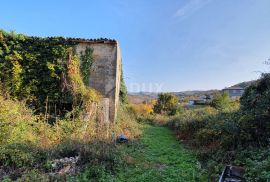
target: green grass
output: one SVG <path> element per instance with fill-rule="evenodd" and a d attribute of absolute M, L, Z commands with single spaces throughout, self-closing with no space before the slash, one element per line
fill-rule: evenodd
<path fill-rule="evenodd" d="M 176 141 L 175 137 L 171 131 L 167 128 L 163 127 L 144 125 L 143 128 L 144 131 L 141 139 L 130 144 L 124 144 L 119 147 L 119 149 L 124 151 L 124 159 L 127 163 L 127 166 L 126 166 L 113 176 L 111 176 L 110 181 L 121 181 L 140 182 L 142 181 L 147 182 L 158 181 L 169 182 L 173 181 L 178 182 L 185 181 L 203 181 L 199 178 L 199 174 L 197 168 L 197 162 L 195 156 L 188 151 L 184 149 L 184 147 Z"/>

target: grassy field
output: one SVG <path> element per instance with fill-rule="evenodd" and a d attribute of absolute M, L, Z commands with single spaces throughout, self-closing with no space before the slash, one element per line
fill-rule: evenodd
<path fill-rule="evenodd" d="M 141 139 L 130 144 L 124 144 L 119 147 L 120 150 L 124 151 L 125 155 L 125 160 L 128 164 L 123 169 L 118 172 L 115 176 L 111 178 L 111 181 L 123 181 L 137 182 L 145 181 L 143 182 L 162 181 L 175 181 L 179 182 L 184 181 L 203 181 L 199 177 L 196 158 L 191 153 L 184 149 L 182 145 L 177 142 L 172 132 L 168 129 L 164 127 L 153 126 L 149 125 L 143 125 L 143 134 Z"/>

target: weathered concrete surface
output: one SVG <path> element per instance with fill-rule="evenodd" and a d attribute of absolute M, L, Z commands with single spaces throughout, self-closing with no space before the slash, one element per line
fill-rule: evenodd
<path fill-rule="evenodd" d="M 98 114 L 97 112 L 98 121 L 103 122 L 103 124 L 109 123 L 110 120 L 109 115 L 109 98 L 103 98 L 100 103 L 99 110 Z"/>
<path fill-rule="evenodd" d="M 104 104 L 103 103 L 103 107 L 109 107 L 109 113 L 108 119 L 109 117 L 110 122 L 115 122 L 117 111 L 119 99 L 120 86 L 121 70 L 121 53 L 119 45 L 116 41 L 107 41 L 102 42 L 90 41 L 80 41 L 75 47 L 75 51 L 77 55 L 83 54 L 86 48 L 88 47 L 93 49 L 93 62 L 90 73 L 89 84 L 90 87 L 95 89 L 101 93 L 106 98 L 108 98 L 108 103 Z M 108 118 L 105 115 L 104 118 Z M 103 109 L 106 111 L 106 108 Z"/>

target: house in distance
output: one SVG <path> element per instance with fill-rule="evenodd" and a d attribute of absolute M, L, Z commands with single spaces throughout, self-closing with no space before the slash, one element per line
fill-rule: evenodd
<path fill-rule="evenodd" d="M 237 99 L 239 99 L 242 95 L 244 92 L 244 88 L 236 86 L 231 86 L 233 87 L 229 87 L 222 90 L 223 92 L 227 92 L 228 93 L 230 98 L 234 100 Z"/>

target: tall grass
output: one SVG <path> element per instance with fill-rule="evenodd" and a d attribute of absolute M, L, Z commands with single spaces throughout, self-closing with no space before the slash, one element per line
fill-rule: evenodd
<path fill-rule="evenodd" d="M 26 107 L 24 102 L 11 99 L 0 93 L 0 179 L 8 178 L 13 180 L 17 179 L 28 180 L 48 179 L 53 178 L 48 174 L 52 172 L 51 165 L 51 161 L 67 157 L 74 157 L 78 156 L 81 158 L 77 164 L 76 172 L 72 175 L 80 173 L 81 170 L 86 169 L 92 170 L 92 174 L 87 177 L 95 179 L 94 171 L 103 169 L 108 172 L 114 171 L 121 162 L 120 155 L 116 149 L 115 136 L 122 134 L 126 134 L 131 139 L 136 137 L 140 134 L 140 130 L 136 122 L 134 115 L 125 107 L 120 107 L 117 121 L 115 125 L 101 123 L 94 120 L 87 121 L 78 119 L 61 119 L 53 124 L 49 124 L 44 116 L 38 116 L 34 115 L 32 110 Z M 81 177 L 79 174 L 73 178 Z M 54 178 L 60 177 L 55 175 Z M 63 178 L 68 179 L 64 176 Z"/>

